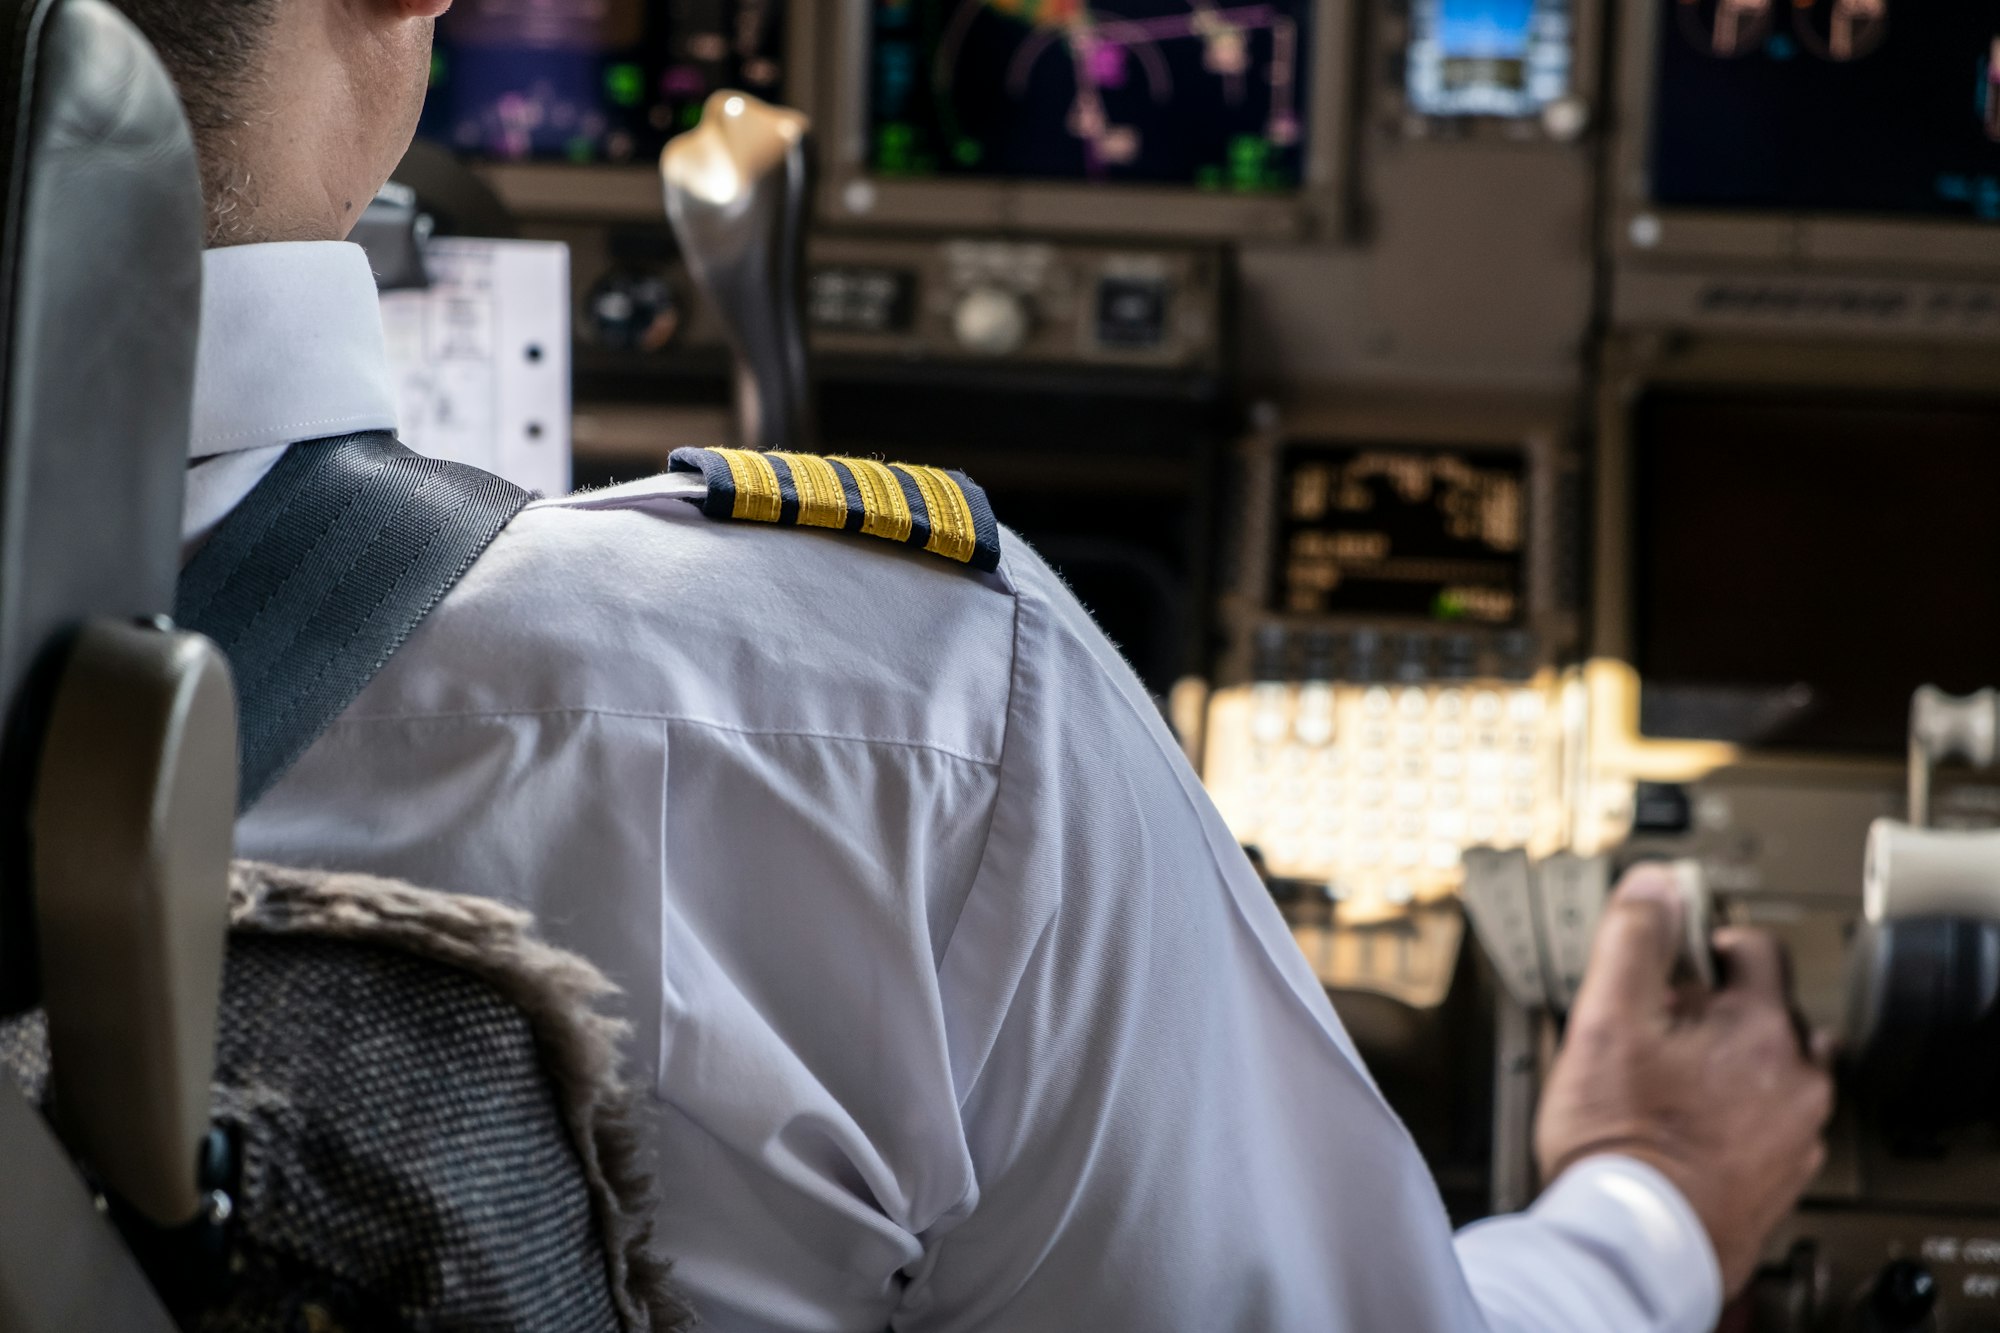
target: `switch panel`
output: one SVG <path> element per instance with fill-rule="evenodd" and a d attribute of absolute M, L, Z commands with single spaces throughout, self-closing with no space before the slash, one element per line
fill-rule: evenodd
<path fill-rule="evenodd" d="M 1461 858 L 1468 847 L 1525 848 L 1542 857 L 1562 846 L 1566 833 L 1562 780 L 1563 735 L 1555 681 L 1547 675 L 1531 680 L 1364 684 L 1332 680 L 1265 680 L 1217 692 L 1211 704 L 1204 780 L 1239 841 L 1259 849 L 1274 876 L 1323 883 L 1347 920 L 1365 920 L 1452 896 L 1462 882 Z"/>
<path fill-rule="evenodd" d="M 1033 366 L 1068 366 L 1211 374 L 1220 372 L 1225 262 L 1220 252 L 1204 247 L 1114 246 L 969 237 L 816 236 L 810 254 L 814 350 L 826 356 Z"/>
<path fill-rule="evenodd" d="M 1772 1263 L 1758 1278 L 1765 1288 L 1791 1287 L 1787 1320 L 1777 1327 L 1813 1333 L 2000 1333 L 2000 1235 L 1981 1219 L 1959 1216 L 1811 1210 L 1794 1215 L 1771 1245 Z"/>

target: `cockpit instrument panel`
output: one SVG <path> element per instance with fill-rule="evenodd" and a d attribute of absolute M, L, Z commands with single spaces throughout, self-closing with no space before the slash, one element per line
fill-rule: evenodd
<path fill-rule="evenodd" d="M 1310 0 L 1125 0 L 1113 11 L 1084 0 L 874 0 L 870 14 L 869 169 L 880 177 L 1152 183 L 1238 195 L 1296 191 L 1304 179 L 1308 120 Z"/>
<path fill-rule="evenodd" d="M 1895 755 L 1905 747 L 1910 694 L 1925 682 L 1966 693 L 1992 678 L 2000 646 L 2000 538 L 1983 501 L 2000 488 L 2000 456 L 1990 448 L 2000 411 L 1994 400 L 1658 389 L 1638 401 L 1630 476 L 1632 660 L 1644 682 L 1639 718 L 1643 734 L 1661 739 L 1704 738 L 1779 750 Z"/>
<path fill-rule="evenodd" d="M 670 135 L 693 124 L 708 93 L 730 86 L 776 99 L 783 80 L 783 0 L 461 0 L 438 25 L 430 94 L 420 132 L 466 157 L 493 161 L 643 162 L 657 153 Z"/>
<path fill-rule="evenodd" d="M 1925 5 L 1912 0 L 1667 0 L 1659 6 L 1651 163 L 1652 202 L 1672 206 L 1763 211 L 1940 215 L 2000 220 L 2000 0 Z"/>
<path fill-rule="evenodd" d="M 1518 118 L 1532 116 L 1571 92 L 1573 53 L 1572 21 L 1570 0 L 1412 0 L 1404 91 L 1410 111 L 1420 116 Z"/>
<path fill-rule="evenodd" d="M 1281 463 L 1279 516 L 1272 570 L 1271 609 L 1292 614 L 1366 616 L 1503 626 L 1519 622 L 1524 602 L 1526 459 L 1520 454 L 1295 443 L 1286 449 Z"/>

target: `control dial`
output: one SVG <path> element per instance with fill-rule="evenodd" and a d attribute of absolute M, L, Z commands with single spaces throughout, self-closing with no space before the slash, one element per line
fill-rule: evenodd
<path fill-rule="evenodd" d="M 1872 1333 L 1913 1333 L 1931 1328 L 1931 1315 L 1937 1301 L 1938 1289 L 1934 1275 L 1921 1264 L 1910 1260 L 1897 1260 L 1886 1266 L 1879 1275 L 1867 1299 L 1865 1327 Z"/>
<path fill-rule="evenodd" d="M 589 327 L 599 345 L 613 350 L 657 352 L 668 346 L 679 331 L 682 315 L 678 296 L 670 280 L 661 274 L 614 272 L 606 276 L 589 292 L 585 311 Z"/>
<path fill-rule="evenodd" d="M 1697 49 L 1720 59 L 1734 59 L 1749 55 L 1763 45 L 1773 26 L 1776 0 L 1676 0 L 1675 13 L 1682 32 Z"/>
<path fill-rule="evenodd" d="M 1803 45 L 1820 59 L 1844 63 L 1863 59 L 1875 52 L 1885 40 L 1889 24 L 1888 0 L 1794 0 L 1792 13 L 1794 30 Z"/>
<path fill-rule="evenodd" d="M 988 283 L 970 288 L 959 299 L 951 317 L 954 334 L 961 347 L 981 355 L 1004 356 L 1018 352 L 1026 344 L 1032 328 L 1032 313 L 1027 299 L 1019 293 Z"/>

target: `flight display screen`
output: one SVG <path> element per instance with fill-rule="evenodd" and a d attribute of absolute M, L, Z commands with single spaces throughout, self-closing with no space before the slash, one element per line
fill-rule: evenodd
<path fill-rule="evenodd" d="M 1410 110 L 1424 116 L 1517 118 L 1531 116 L 1570 92 L 1573 42 L 1569 0 L 1413 0 L 1405 88 Z"/>
<path fill-rule="evenodd" d="M 1653 198 L 1660 204 L 1723 209 L 1937 215 L 2000 221 L 2000 79 L 1994 64 L 2000 44 L 2000 0 L 1919 3 L 1915 0 L 1661 0 L 1651 170 Z"/>
<path fill-rule="evenodd" d="M 620 163 L 656 157 L 668 138 L 696 123 L 707 95 L 725 86 L 776 99 L 783 81 L 782 0 L 460 0 L 438 24 L 430 89 L 420 133 L 469 158 L 506 161 L 548 160 L 581 163 Z"/>
<path fill-rule="evenodd" d="M 1154 183 L 1241 194 L 1291 191 L 1303 182 L 1307 128 L 1310 0 L 1220 0 L 1121 0 L 1114 13 L 1084 0 L 871 0 L 870 167 L 882 176 Z"/>
<path fill-rule="evenodd" d="M 1520 620 L 1524 607 L 1527 459 L 1520 452 L 1466 451 L 1301 443 L 1288 446 L 1283 455 L 1271 598 L 1274 609 L 1298 614 L 1349 614 L 1503 626 Z"/>
<path fill-rule="evenodd" d="M 1635 659 L 1642 681 L 1641 730 L 1656 737 L 1714 739 L 1783 750 L 1900 753 L 1905 743 L 1911 693 L 1927 682 L 1961 694 L 2000 682 L 2000 526 L 1992 522 L 1991 497 L 2000 493 L 2000 402 L 1655 393 L 1639 402 L 1635 435 L 1632 611 Z"/>

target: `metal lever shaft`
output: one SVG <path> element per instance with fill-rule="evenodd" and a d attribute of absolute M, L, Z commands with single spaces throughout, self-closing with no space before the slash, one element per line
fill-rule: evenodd
<path fill-rule="evenodd" d="M 698 127 L 670 141 L 660 161 L 667 211 L 692 276 L 724 329 L 734 354 L 740 442 L 746 448 L 810 451 L 815 436 L 803 326 L 803 257 L 805 224 L 811 184 L 808 118 L 799 112 L 772 106 L 746 94 L 724 91 L 710 96 Z"/>

